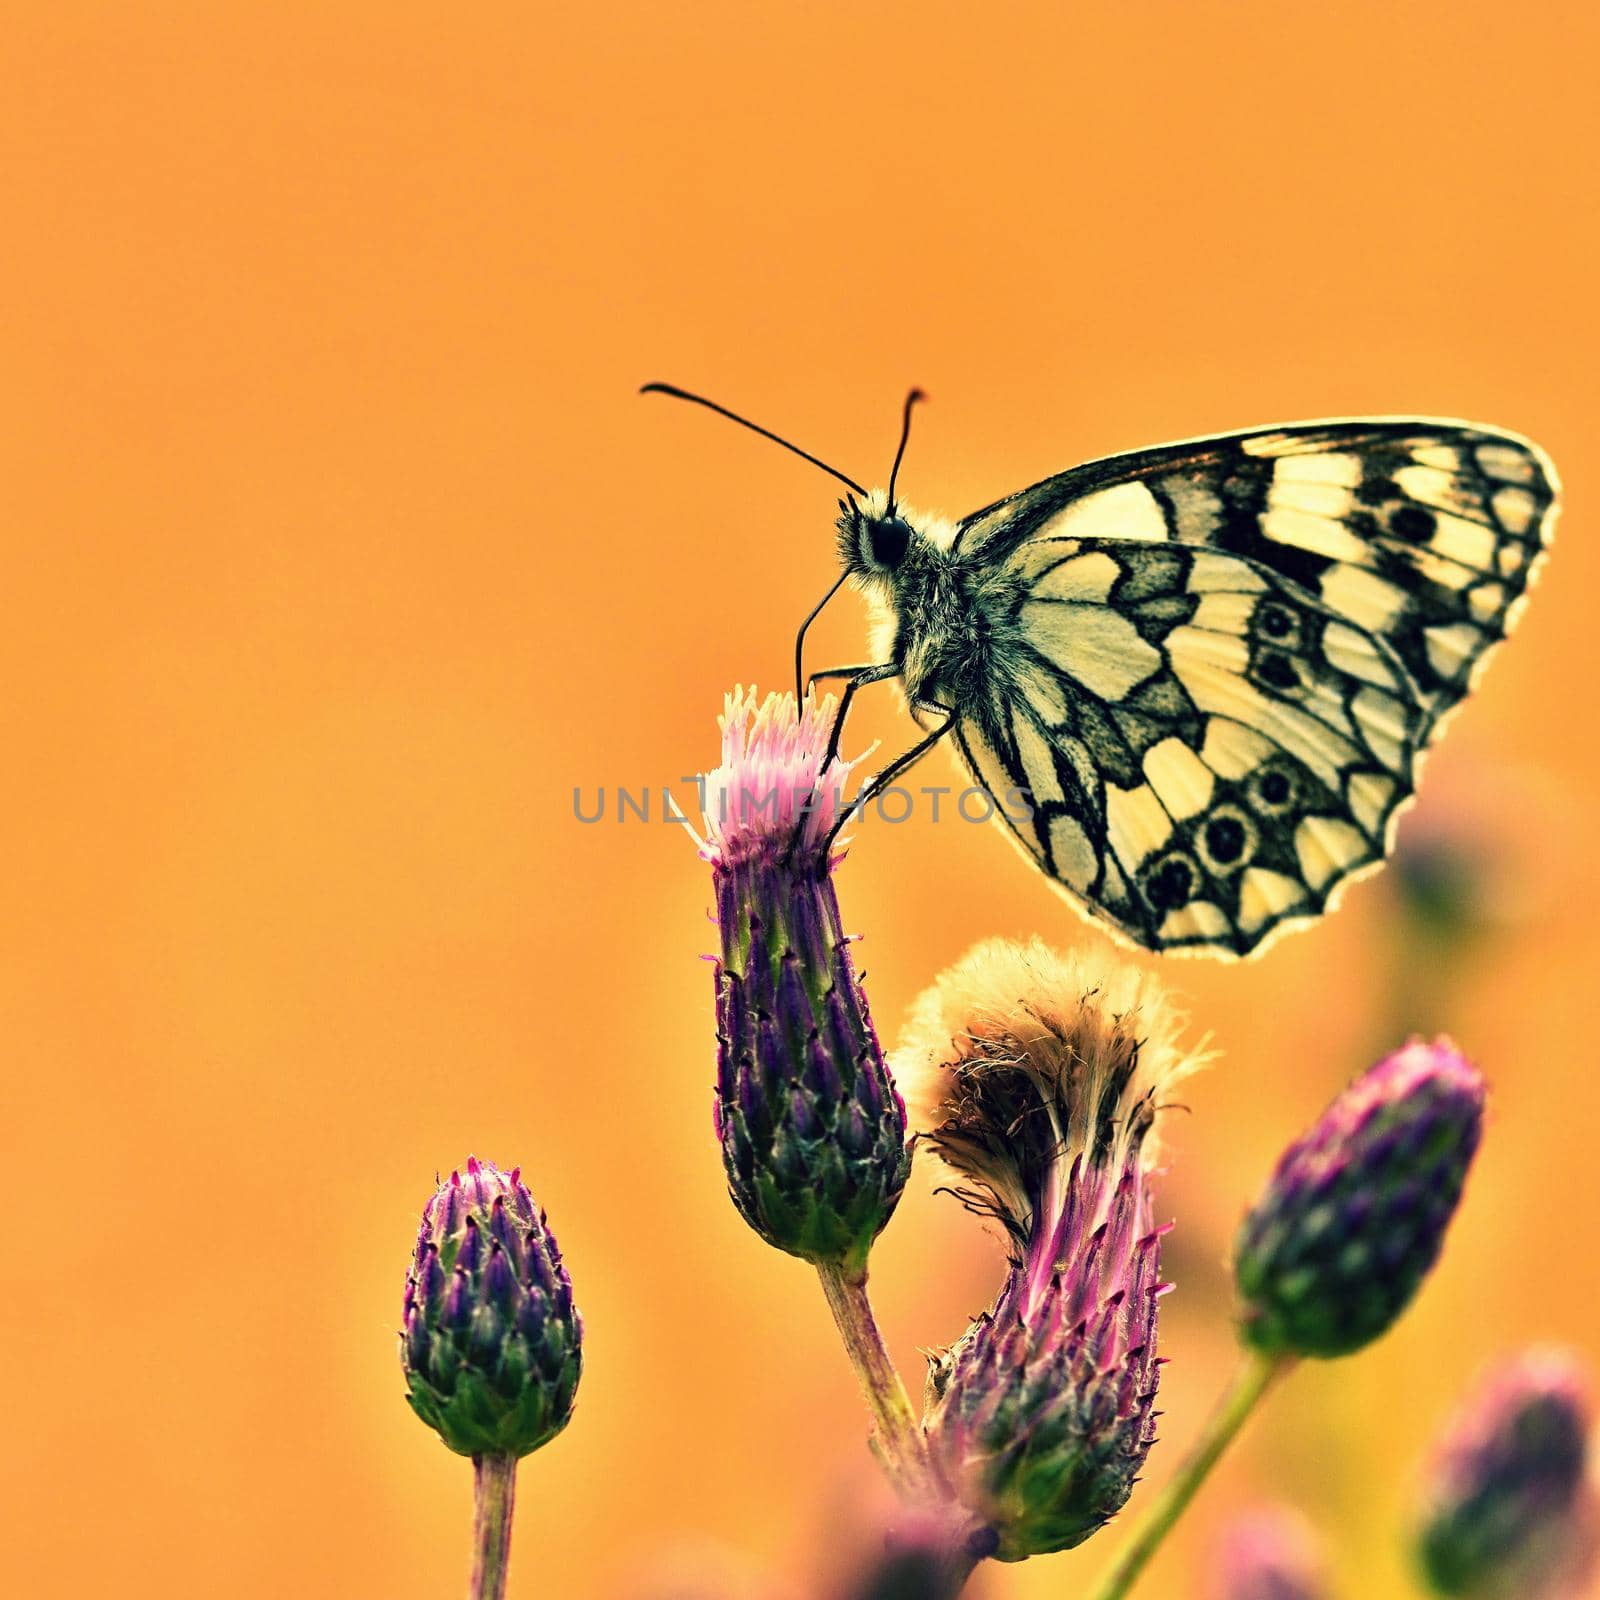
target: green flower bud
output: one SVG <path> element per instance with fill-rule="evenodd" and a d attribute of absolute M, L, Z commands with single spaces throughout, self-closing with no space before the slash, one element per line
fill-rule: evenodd
<path fill-rule="evenodd" d="M 582 1325 L 556 1242 L 516 1168 L 508 1174 L 474 1158 L 439 1187 L 424 1209 L 415 1252 L 406 1280 L 400 1352 L 411 1407 L 457 1454 L 525 1456 L 556 1435 L 569 1420 L 581 1371 Z"/>
<path fill-rule="evenodd" d="M 1243 1223 L 1234 1254 L 1244 1342 L 1264 1355 L 1333 1357 L 1354 1352 L 1384 1333 L 1406 1308 L 1437 1258 L 1479 1140 L 1485 1092 L 1482 1077 L 1447 1041 L 1413 1043 L 1377 1063 L 1335 1100 L 1311 1130 L 1285 1152 L 1264 1192 Z"/>

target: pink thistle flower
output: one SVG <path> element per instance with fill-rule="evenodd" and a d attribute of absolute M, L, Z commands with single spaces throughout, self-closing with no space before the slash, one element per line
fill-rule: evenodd
<path fill-rule="evenodd" d="M 851 762 L 827 756 L 838 708 L 834 696 L 807 696 L 797 712 L 793 694 L 769 695 L 759 701 L 754 689 L 738 688 L 727 696 L 719 724 L 722 734 L 722 763 L 701 779 L 701 802 L 704 818 L 703 857 L 728 869 L 755 855 L 807 859 L 815 867 L 836 823 L 845 812 L 847 783 L 862 757 Z"/>
<path fill-rule="evenodd" d="M 845 810 L 844 788 L 854 765 L 830 755 L 836 702 L 771 695 L 759 704 L 753 691 L 729 695 L 722 720 L 722 763 L 702 780 L 703 855 L 711 863 L 721 945 L 714 977 L 719 1049 L 714 1121 L 733 1200 L 749 1225 L 771 1245 L 811 1261 L 862 1274 L 871 1244 L 898 1204 L 909 1169 L 905 1111 L 889 1073 L 848 948 L 833 880 L 831 837 Z"/>
<path fill-rule="evenodd" d="M 922 1136 L 963 1181 L 955 1192 L 969 1208 L 999 1221 L 1012 1247 L 1009 1273 L 995 1305 L 948 1351 L 931 1361 L 926 1431 L 932 1459 L 948 1491 L 992 1531 L 1000 1560 L 1074 1547 L 1103 1526 L 1125 1503 L 1155 1437 L 1157 1303 L 1164 1292 L 1150 1186 L 1155 1123 L 1173 1084 L 1198 1063 L 1178 1046 L 1179 1019 L 1156 985 L 1129 966 L 1103 966 L 1032 945 L 996 940 L 977 947 L 918 1002 L 895 1065 L 919 1081 Z"/>

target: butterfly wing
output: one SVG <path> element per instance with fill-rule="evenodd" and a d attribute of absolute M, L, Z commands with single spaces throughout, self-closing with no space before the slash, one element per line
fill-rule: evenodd
<path fill-rule="evenodd" d="M 1371 419 L 1306 423 L 1169 445 L 1093 462 L 1051 478 L 962 520 L 954 544 L 964 559 L 990 566 L 1008 561 L 1034 539 L 1092 537 L 1172 542 L 1226 551 L 1268 568 L 1359 628 L 1382 637 L 1406 668 L 1431 728 L 1462 699 L 1492 648 L 1513 627 L 1552 532 L 1558 488 L 1553 466 L 1538 447 L 1516 435 L 1468 424 L 1425 419 Z"/>
<path fill-rule="evenodd" d="M 1393 815 L 1406 797 L 1429 715 L 1402 661 L 1388 644 L 1273 570 L 1220 548 L 1043 534 L 1014 551 L 1006 567 L 1015 597 L 1003 653 L 1007 692 L 990 707 L 963 716 L 955 730 L 959 749 L 979 780 L 997 797 L 1019 789 L 1030 798 L 1031 818 L 1005 818 L 1026 854 L 1074 897 L 1145 948 L 1246 955 L 1283 924 L 1319 914 L 1342 883 L 1383 858 Z"/>

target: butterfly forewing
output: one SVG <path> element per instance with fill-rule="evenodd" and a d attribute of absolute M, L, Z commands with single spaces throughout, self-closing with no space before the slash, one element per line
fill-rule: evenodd
<path fill-rule="evenodd" d="M 986 563 L 1033 558 L 1028 546 L 1059 537 L 1097 537 L 1208 546 L 1258 562 L 1368 633 L 1380 635 L 1404 664 L 1430 724 L 1460 701 L 1492 646 L 1511 629 L 1549 538 L 1556 492 L 1553 468 L 1538 447 L 1514 435 L 1462 423 L 1400 419 L 1310 423 L 1166 446 L 1085 464 L 964 519 L 955 540 L 962 558 Z"/>

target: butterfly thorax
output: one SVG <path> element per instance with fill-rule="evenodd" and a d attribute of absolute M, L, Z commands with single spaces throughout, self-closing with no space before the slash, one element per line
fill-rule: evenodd
<path fill-rule="evenodd" d="M 1017 657 L 1018 637 L 1015 619 L 1021 591 L 1008 571 L 965 563 L 950 546 L 952 529 L 902 508 L 889 512 L 876 492 L 864 508 L 847 507 L 838 524 L 842 560 L 875 608 L 877 657 L 895 664 L 908 699 L 914 705 L 961 707 L 962 714 L 984 724 L 999 714 Z"/>

